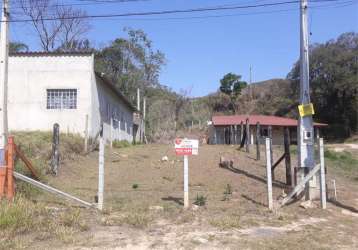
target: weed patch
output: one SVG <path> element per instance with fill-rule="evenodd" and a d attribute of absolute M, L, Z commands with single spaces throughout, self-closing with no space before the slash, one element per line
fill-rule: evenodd
<path fill-rule="evenodd" d="M 345 152 L 336 152 L 328 150 L 325 150 L 325 158 L 327 162 L 327 165 L 344 172 L 347 175 L 353 178 L 354 179 L 358 177 L 358 159 L 356 158 L 349 152 L 343 151 Z"/>
<path fill-rule="evenodd" d="M 225 190 L 223 194 L 224 194 L 223 201 L 227 201 L 231 199 L 232 193 L 232 186 L 229 184 L 227 184 L 225 188 Z"/>
<path fill-rule="evenodd" d="M 131 146 L 131 144 L 126 140 L 114 140 L 112 143 L 113 148 L 126 148 Z"/>
<path fill-rule="evenodd" d="M 197 194 L 194 204 L 198 206 L 204 206 L 206 205 L 207 197 L 206 197 L 203 195 L 199 195 Z"/>
<path fill-rule="evenodd" d="M 134 213 L 129 213 L 118 215 L 110 215 L 102 219 L 102 224 L 107 226 L 111 226 L 115 225 L 119 226 L 123 225 L 127 225 L 132 226 L 136 228 L 145 228 L 149 226 L 150 224 L 154 219 L 150 214 L 146 213 L 136 212 L 132 212 Z"/>
<path fill-rule="evenodd" d="M 213 226 L 218 228 L 222 230 L 230 229 L 235 228 L 239 228 L 241 227 L 240 218 L 238 215 L 230 215 L 232 216 L 227 216 L 220 218 L 216 218 L 209 221 L 209 223 Z"/>
<path fill-rule="evenodd" d="M 5 200 L 0 202 L 0 238 L 7 240 L 12 239 L 15 234 L 25 235 L 31 233 L 35 233 L 42 236 L 47 239 L 58 238 L 65 242 L 69 242 L 72 235 L 77 232 L 88 230 L 87 226 L 81 218 L 81 214 L 79 209 L 49 209 L 40 203 L 35 203 L 21 196 L 17 196 L 12 203 Z"/>

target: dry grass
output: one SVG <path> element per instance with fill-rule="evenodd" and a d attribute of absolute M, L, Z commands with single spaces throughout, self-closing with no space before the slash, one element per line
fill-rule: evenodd
<path fill-rule="evenodd" d="M 46 175 L 48 171 L 51 158 L 52 148 L 52 132 L 11 132 L 15 137 L 15 143 L 24 154 L 30 159 L 38 174 L 40 174 L 40 179 L 45 180 L 47 179 Z M 68 134 L 60 134 L 60 156 L 61 164 L 65 164 L 70 161 L 78 160 L 81 153 L 83 153 L 83 140 L 80 136 L 76 135 Z M 28 170 L 21 161 L 17 161 L 16 170 L 29 174 Z"/>
<path fill-rule="evenodd" d="M 210 225 L 211 225 L 218 228 L 222 230 L 226 230 L 236 228 L 241 228 L 242 223 L 240 221 L 240 215 L 234 214 L 230 215 L 228 215 L 218 218 L 216 218 L 209 220 Z"/>
<path fill-rule="evenodd" d="M 27 245 L 26 240 L 22 241 L 21 237 L 28 235 L 35 235 L 39 239 L 59 239 L 65 243 L 72 242 L 74 233 L 88 230 L 88 227 L 81 216 L 79 209 L 67 208 L 48 207 L 44 204 L 39 202 L 35 203 L 19 195 L 18 194 L 14 201 L 10 202 L 6 200 L 1 201 L 0 206 L 0 249 L 7 248 L 4 246 L 9 246 L 9 241 L 13 241 L 15 242 L 10 244 L 11 248 L 20 248 Z"/>
<path fill-rule="evenodd" d="M 140 228 L 142 229 L 147 227 L 153 222 L 154 218 L 151 214 L 143 212 L 134 212 L 132 213 L 120 213 L 122 214 L 115 213 L 102 217 L 101 222 L 102 225 L 107 226 L 121 226 L 126 225 L 131 226 L 135 228 Z"/>
<path fill-rule="evenodd" d="M 0 248 L 27 248 L 30 241 L 51 243 L 57 241 L 69 244 L 77 243 L 84 235 L 88 235 L 87 230 L 96 230 L 100 227 L 110 230 L 111 226 L 117 226 L 125 231 L 146 232 L 154 228 L 159 229 L 158 221 L 167 221 L 172 228 L 178 227 L 182 230 L 197 231 L 209 229 L 233 232 L 234 229 L 265 225 L 280 226 L 311 216 L 328 216 L 319 210 L 301 210 L 296 203 L 281 209 L 279 215 L 267 212 L 266 186 L 264 156 L 261 161 L 255 161 L 254 152 L 248 154 L 238 151 L 236 147 L 224 146 L 201 146 L 199 156 L 190 157 L 189 163 L 190 203 L 194 203 L 198 194 L 206 197 L 205 204 L 196 211 L 188 210 L 183 212 L 183 175 L 182 158 L 174 155 L 172 145 L 153 145 L 139 145 L 112 150 L 106 149 L 105 161 L 105 211 L 101 213 L 69 207 L 67 201 L 60 200 L 56 197 L 40 192 L 27 184 L 17 183 L 18 194 L 22 194 L 11 204 L 3 201 L 0 205 Z M 91 202 L 97 193 L 98 159 L 97 151 L 82 157 L 82 140 L 74 136 L 63 135 L 61 140 L 62 146 L 62 164 L 59 176 L 54 177 L 44 174 L 44 179 L 56 187 Z M 34 162 L 38 161 L 40 170 L 47 169 L 51 147 L 51 136 L 45 133 L 33 136 L 19 133 L 15 139 L 21 144 L 25 152 Z M 352 206 L 357 189 L 347 178 L 343 177 L 340 188 L 346 193 L 339 193 L 342 203 Z M 285 180 L 284 166 L 280 165 L 276 171 L 277 182 L 273 189 L 275 199 L 283 193 L 279 183 Z M 228 156 L 234 160 L 234 169 L 225 169 L 218 166 L 220 155 Z M 243 248 L 262 248 L 267 239 L 240 242 Z M 302 235 L 309 237 L 306 233 L 296 232 L 291 236 L 286 238 L 300 240 Z M 330 215 L 331 227 L 342 222 Z M 273 249 L 281 245 L 278 241 L 273 241 L 267 247 Z M 230 245 L 232 240 L 216 238 L 212 242 L 221 241 Z M 312 230 L 312 234 L 323 235 L 327 230 Z M 347 235 L 354 235 L 348 227 L 342 231 Z M 159 161 L 165 154 L 170 158 L 168 162 Z M 281 151 L 275 148 L 275 160 L 281 155 Z M 162 209 L 154 211 L 148 208 L 159 205 Z M 158 235 L 159 246 L 162 236 Z M 21 236 L 26 236 L 31 240 L 26 240 Z M 336 243 L 331 237 L 329 241 Z M 282 241 L 287 241 L 283 236 Z"/>

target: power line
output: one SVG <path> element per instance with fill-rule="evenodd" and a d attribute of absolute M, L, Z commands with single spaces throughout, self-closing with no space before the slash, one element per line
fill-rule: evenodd
<path fill-rule="evenodd" d="M 301 2 L 297 0 L 292 1 L 288 1 L 271 3 L 267 3 L 252 5 L 227 6 L 215 7 L 209 7 L 188 9 L 174 10 L 157 11 L 143 12 L 137 12 L 127 13 L 113 14 L 91 15 L 73 16 L 58 18 L 60 17 L 49 17 L 41 18 L 38 20 L 44 21 L 59 20 L 96 18 L 124 17 L 139 16 L 168 15 L 166 14 L 193 13 L 205 12 L 218 11 L 228 10 L 245 9 L 279 6 L 293 4 Z M 34 20 L 28 19 L 13 19 L 8 22 L 31 22 Z M 311 0 L 311 2 L 338 2 L 343 0 Z"/>
<path fill-rule="evenodd" d="M 218 18 L 229 17 L 246 16 L 250 16 L 268 14 L 281 13 L 288 12 L 297 11 L 297 8 L 292 8 L 288 9 L 283 9 L 268 11 L 264 11 L 245 13 L 228 14 L 218 15 L 195 16 L 185 17 L 175 17 L 153 18 L 124 18 L 120 20 L 137 21 L 154 21 L 175 20 L 186 20 L 203 19 Z M 342 5 L 323 5 L 312 7 L 310 8 L 319 9 L 337 8 L 344 7 L 355 4 L 354 1 L 348 1 L 343 3 L 345 3 L 345 4 L 341 3 L 340 4 Z M 121 17 L 110 17 L 106 19 L 114 20 L 113 19 L 117 20 Z M 350 4 L 346 4 L 347 3 L 351 3 Z"/>
<path fill-rule="evenodd" d="M 38 5 L 35 7 L 46 7 L 50 9 L 51 8 L 64 7 L 69 6 L 67 7 L 78 6 L 91 6 L 95 5 L 114 4 L 126 3 L 139 2 L 148 2 L 152 0 L 120 0 L 104 1 L 106 0 L 97 1 L 83 0 L 85 1 L 81 1 L 78 3 L 72 3 L 52 4 L 47 6 L 43 5 Z M 19 1 L 15 1 L 14 3 L 18 5 L 12 6 L 11 5 L 11 9 L 22 9 L 23 7 L 28 8 L 32 7 L 28 5 L 21 5 L 23 4 Z"/>

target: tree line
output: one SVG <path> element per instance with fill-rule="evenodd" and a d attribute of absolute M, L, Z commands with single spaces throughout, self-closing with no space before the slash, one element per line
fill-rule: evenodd
<path fill-rule="evenodd" d="M 349 32 L 341 34 L 337 39 L 331 40 L 321 44 L 314 44 L 310 46 L 309 69 L 310 67 L 310 90 L 311 100 L 314 105 L 315 110 L 314 121 L 326 123 L 329 125 L 325 130 L 326 135 L 330 138 L 346 138 L 358 133 L 358 33 Z M 299 84 L 300 76 L 299 61 L 297 61 L 285 79 L 275 79 L 247 86 L 243 91 L 239 90 L 239 94 L 234 94 L 233 84 L 228 84 L 227 79 L 234 83 L 232 73 L 225 75 L 221 81 L 220 86 L 220 92 L 212 96 L 211 100 L 214 104 L 212 107 L 214 112 L 239 113 L 255 113 L 271 115 L 286 116 L 295 118 L 299 117 L 297 107 L 299 103 Z"/>

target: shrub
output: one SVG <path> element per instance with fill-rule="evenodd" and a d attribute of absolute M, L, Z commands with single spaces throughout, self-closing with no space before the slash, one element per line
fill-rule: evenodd
<path fill-rule="evenodd" d="M 223 202 L 224 201 L 226 201 L 230 200 L 232 193 L 232 186 L 229 184 L 227 184 L 225 190 L 223 194 L 224 194 Z"/>
<path fill-rule="evenodd" d="M 205 206 L 206 204 L 207 197 L 203 196 L 204 195 L 199 195 L 197 194 L 194 204 L 198 206 Z"/>
<path fill-rule="evenodd" d="M 132 145 L 126 140 L 115 140 L 112 142 L 112 146 L 115 148 L 124 148 L 129 147 Z"/>

